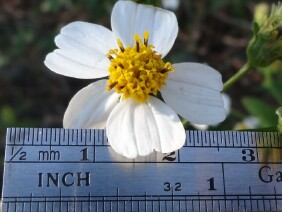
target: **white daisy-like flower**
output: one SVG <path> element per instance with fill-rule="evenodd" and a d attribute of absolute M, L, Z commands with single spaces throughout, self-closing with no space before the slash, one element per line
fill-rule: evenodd
<path fill-rule="evenodd" d="M 45 63 L 48 68 L 59 74 L 72 77 L 86 79 L 95 79 L 109 76 L 108 80 L 102 79 L 93 83 L 79 91 L 71 100 L 65 113 L 63 122 L 64 128 L 106 128 L 109 143 L 116 152 L 130 158 L 147 155 L 154 151 L 169 153 L 182 147 L 185 141 L 186 135 L 185 130 L 177 114 L 196 124 L 214 124 L 224 120 L 226 116 L 226 112 L 223 106 L 223 101 L 220 92 L 223 86 L 220 73 L 208 66 L 196 63 L 181 63 L 173 64 L 162 61 L 171 48 L 177 36 L 178 30 L 178 25 L 176 17 L 172 12 L 148 5 L 138 4 L 131 1 L 118 1 L 114 6 L 111 17 L 112 31 L 100 25 L 82 22 L 73 22 L 62 28 L 60 34 L 55 38 L 55 42 L 58 47 L 55 51 L 47 55 Z M 161 93 L 164 102 L 154 96 Z"/>

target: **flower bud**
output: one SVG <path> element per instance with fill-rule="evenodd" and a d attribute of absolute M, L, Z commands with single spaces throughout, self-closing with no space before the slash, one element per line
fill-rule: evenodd
<path fill-rule="evenodd" d="M 254 20 L 253 25 L 253 37 L 249 43 L 247 50 L 247 55 L 250 66 L 255 67 L 265 67 L 271 64 L 277 60 L 282 60 L 282 3 L 280 2 L 276 5 L 272 6 L 270 14 L 266 16 L 261 20 Z"/>

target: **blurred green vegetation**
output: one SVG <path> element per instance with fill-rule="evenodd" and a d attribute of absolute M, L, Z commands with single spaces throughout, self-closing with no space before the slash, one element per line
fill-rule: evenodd
<path fill-rule="evenodd" d="M 55 49 L 54 39 L 61 27 L 72 21 L 80 20 L 100 24 L 110 28 L 110 16 L 115 0 L 44 0 L 40 1 L 26 0 L 1 0 L 0 5 L 0 128 L 0 134 L 2 153 L 5 139 L 5 131 L 7 127 L 23 126 L 28 127 L 62 127 L 62 121 L 64 113 L 69 101 L 76 92 L 93 81 L 74 79 L 55 74 L 47 69 L 43 63 L 46 54 Z M 220 71 L 224 82 L 237 72 L 246 62 L 245 50 L 252 33 L 251 28 L 254 8 L 260 3 L 264 2 L 270 4 L 278 1 L 244 0 L 214 0 L 210 1 L 202 0 L 195 1 L 181 0 L 180 5 L 175 11 L 179 24 L 179 34 L 173 49 L 165 59 L 172 62 L 178 62 L 185 61 L 206 63 Z M 276 125 L 278 120 L 275 114 L 276 109 L 282 105 L 282 63 L 278 62 L 269 67 L 257 70 L 253 70 L 249 73 L 227 92 L 231 100 L 231 111 L 226 121 L 217 126 L 212 128 L 217 130 L 234 129 L 235 125 L 241 122 L 248 117 L 253 116 L 259 120 L 259 127 L 271 127 Z"/>

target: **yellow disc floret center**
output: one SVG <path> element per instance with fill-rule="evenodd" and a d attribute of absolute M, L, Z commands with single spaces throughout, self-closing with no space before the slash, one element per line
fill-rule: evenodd
<path fill-rule="evenodd" d="M 162 59 L 162 56 L 158 54 L 154 50 L 154 45 L 148 45 L 149 32 L 145 31 L 144 34 L 144 39 L 142 43 L 140 36 L 136 34 L 134 35 L 135 45 L 133 46 L 124 47 L 121 41 L 118 38 L 117 43 L 120 49 L 113 49 L 108 52 L 107 56 L 111 62 L 111 63 L 108 69 L 109 73 L 108 87 L 105 89 L 108 90 L 115 89 L 116 92 L 122 95 L 122 99 L 131 98 L 138 102 L 142 103 L 149 99 L 151 95 L 156 95 L 161 88 L 164 84 L 169 72 L 175 70 L 169 62 L 165 63 Z"/>

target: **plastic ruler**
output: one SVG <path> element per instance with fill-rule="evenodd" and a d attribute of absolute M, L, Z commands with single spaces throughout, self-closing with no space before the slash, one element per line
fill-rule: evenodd
<path fill-rule="evenodd" d="M 11 128 L 7 130 L 2 199 L 2 211 L 16 212 L 21 211 L 83 211 L 217 211 L 282 211 L 282 135 L 274 132 L 263 132 L 201 131 L 186 131 L 187 137 L 184 147 L 178 151 L 167 154 L 154 153 L 147 157 L 142 157 L 131 160 L 116 154 L 107 143 L 106 135 L 104 130 L 33 128 Z"/>

